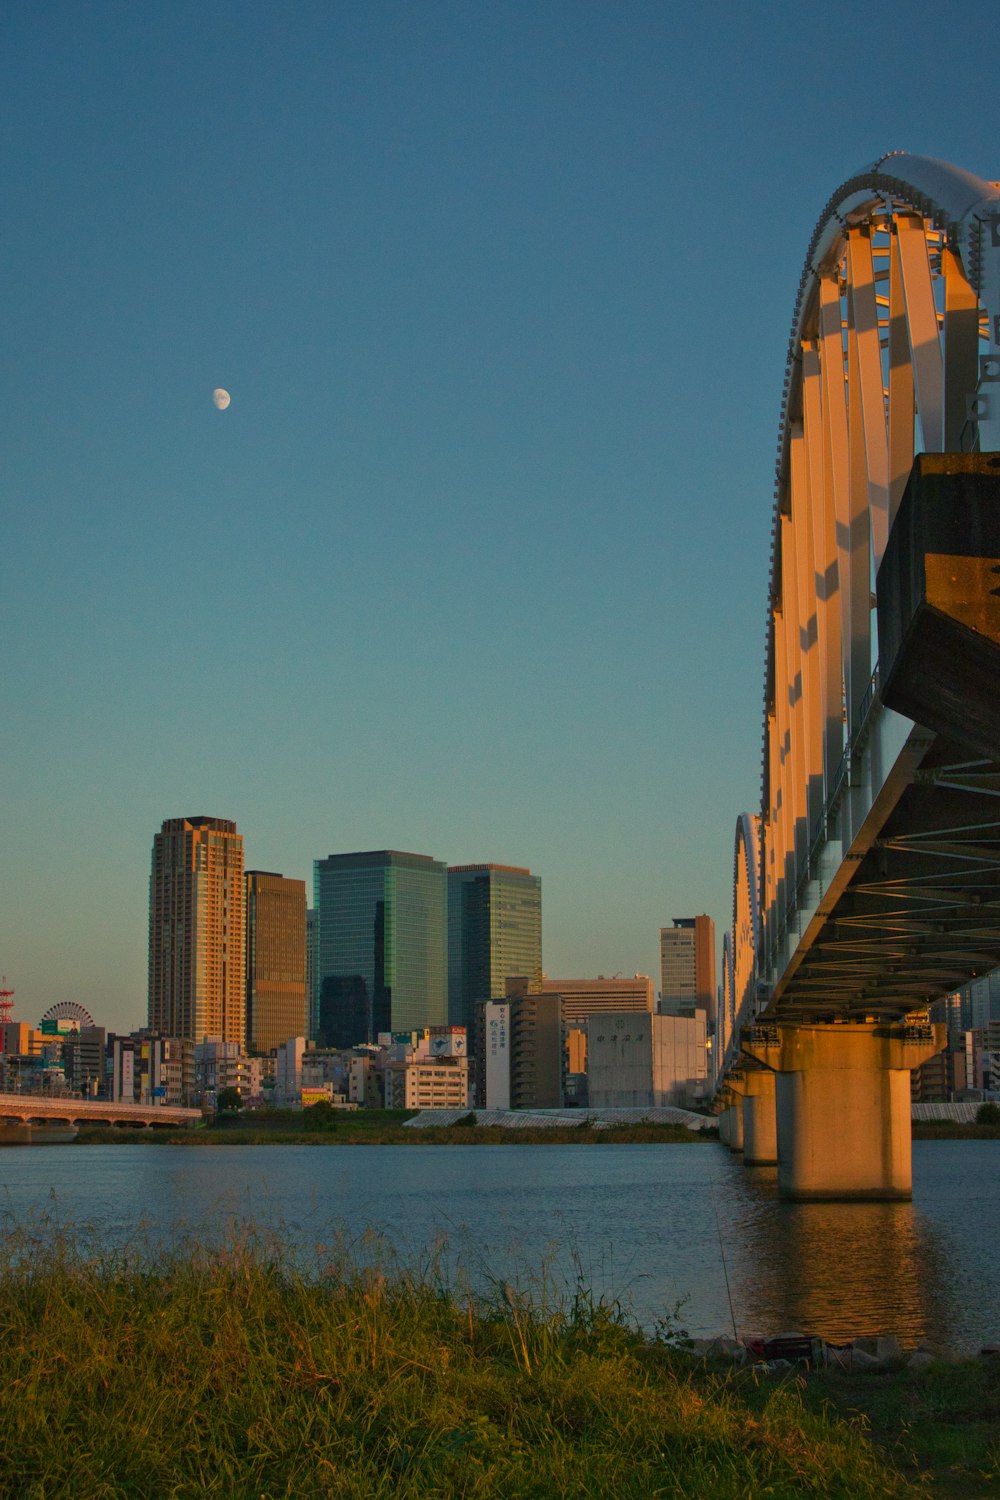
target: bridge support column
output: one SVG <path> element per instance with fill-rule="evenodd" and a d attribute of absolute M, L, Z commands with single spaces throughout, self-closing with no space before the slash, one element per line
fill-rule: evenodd
<path fill-rule="evenodd" d="M 869 1023 L 822 1024 L 786 1023 L 776 1027 L 754 1027 L 744 1033 L 743 1050 L 775 1070 L 778 1182 L 780 1196 L 795 1200 L 894 1200 L 912 1197 L 910 1072 L 944 1046 L 943 1027 Z"/>
<path fill-rule="evenodd" d="M 738 1094 L 734 1097 L 730 1095 L 730 1104 L 724 1113 L 726 1121 L 725 1136 L 720 1133 L 720 1137 L 733 1153 L 741 1152 L 743 1148 L 743 1115 L 741 1106 L 742 1101 Z"/>
<path fill-rule="evenodd" d="M 778 1160 L 776 1114 L 776 1075 L 770 1070 L 747 1070 L 745 1077 L 745 1091 L 743 1101 L 744 1165 L 774 1165 Z"/>

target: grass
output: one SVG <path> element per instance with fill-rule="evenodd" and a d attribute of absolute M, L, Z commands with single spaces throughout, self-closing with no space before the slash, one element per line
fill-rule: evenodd
<path fill-rule="evenodd" d="M 234 1500 L 280 1497 L 502 1497 L 506 1500 L 607 1496 L 622 1500 L 691 1496 L 704 1500 L 812 1495 L 825 1497 L 928 1496 L 938 1492 L 921 1473 L 932 1431 L 946 1433 L 957 1400 L 965 1414 L 978 1406 L 982 1432 L 962 1495 L 988 1494 L 979 1476 L 996 1457 L 997 1411 L 977 1366 L 962 1366 L 961 1390 L 953 1374 L 897 1379 L 862 1416 L 871 1388 L 861 1376 L 849 1385 L 755 1378 L 750 1372 L 708 1368 L 676 1347 L 676 1324 L 667 1317 L 653 1342 L 639 1334 L 619 1305 L 594 1296 L 582 1281 L 562 1292 L 543 1284 L 531 1296 L 498 1282 L 485 1298 L 448 1283 L 434 1258 L 407 1270 L 377 1245 L 316 1247 L 315 1275 L 298 1273 L 285 1247 L 252 1234 L 224 1251 L 185 1246 L 172 1254 L 132 1248 L 104 1257 L 41 1224 L 3 1236 L 0 1259 L 0 1496 L 28 1500 L 219 1496 Z M 914 1412 L 925 1428 L 922 1453 L 912 1450 Z M 943 1454 L 944 1466 L 965 1462 L 958 1449 Z"/>
<path fill-rule="evenodd" d="M 932 1495 L 957 1500 L 1000 1495 L 1000 1371 L 995 1363 L 982 1360 L 937 1363 L 915 1378 L 902 1378 L 892 1370 L 867 1372 L 862 1378 L 825 1374 L 821 1382 L 810 1383 L 806 1398 L 814 1410 L 831 1401 L 842 1411 L 852 1413 L 905 1474 L 930 1476 L 933 1481 Z"/>
<path fill-rule="evenodd" d="M 912 1135 L 914 1140 L 933 1140 L 942 1139 L 953 1140 L 986 1139 L 995 1140 L 1000 1139 L 1000 1126 L 993 1124 L 965 1123 L 949 1120 L 913 1122 Z"/>
<path fill-rule="evenodd" d="M 414 1129 L 404 1128 L 404 1121 L 412 1117 L 413 1111 L 359 1110 L 337 1114 L 319 1128 L 308 1128 L 301 1112 L 239 1115 L 215 1124 L 189 1129 L 130 1129 L 101 1127 L 80 1129 L 76 1144 L 149 1143 L 193 1145 L 355 1145 L 359 1144 L 422 1145 L 438 1144 L 487 1145 L 671 1143 L 717 1139 L 717 1128 L 693 1132 L 680 1125 L 644 1123 L 616 1125 L 604 1130 L 589 1126 L 584 1111 L 579 1125 L 565 1127 L 504 1129 L 499 1127 L 462 1124 Z"/>

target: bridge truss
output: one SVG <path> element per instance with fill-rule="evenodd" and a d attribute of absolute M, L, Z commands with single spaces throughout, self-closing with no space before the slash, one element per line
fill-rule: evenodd
<path fill-rule="evenodd" d="M 898 153 L 880 159 L 839 186 L 823 210 L 809 245 L 795 308 L 785 376 L 777 467 L 767 626 L 761 816 L 738 823 L 734 867 L 734 927 L 726 958 L 720 1063 L 736 1065 L 740 1025 L 773 1021 L 895 1021 L 1000 962 L 1000 749 L 990 758 L 890 710 L 883 699 L 873 621 L 880 565 L 917 454 L 991 454 L 1000 450 L 1000 186 L 935 160 Z"/>

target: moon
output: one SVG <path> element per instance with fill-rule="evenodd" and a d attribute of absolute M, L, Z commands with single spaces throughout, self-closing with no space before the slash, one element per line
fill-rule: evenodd
<path fill-rule="evenodd" d="M 223 388 L 216 388 L 212 394 L 212 400 L 217 409 L 224 410 L 230 405 L 231 397 L 229 392 Z"/>

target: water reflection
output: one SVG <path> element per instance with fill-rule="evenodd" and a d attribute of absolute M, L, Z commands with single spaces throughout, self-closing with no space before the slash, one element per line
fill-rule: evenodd
<path fill-rule="evenodd" d="M 759 1198 L 735 1242 L 734 1293 L 743 1320 L 761 1330 L 800 1330 L 839 1343 L 862 1335 L 895 1334 L 905 1345 L 945 1346 L 954 1320 L 949 1308 L 947 1278 L 941 1273 L 946 1256 L 936 1234 L 913 1203 L 785 1203 L 776 1199 L 776 1169 L 760 1169 L 759 1181 L 746 1184 Z"/>
<path fill-rule="evenodd" d="M 694 1334 L 716 1334 L 731 1327 L 727 1281 L 740 1334 L 801 1330 L 839 1343 L 861 1334 L 893 1333 L 905 1344 L 964 1349 L 1000 1339 L 1000 1313 L 989 1291 L 999 1278 L 1000 1149 L 995 1142 L 931 1142 L 914 1151 L 914 1203 L 785 1203 L 778 1200 L 775 1168 L 750 1169 L 716 1146 L 288 1147 L 40 1147 L 0 1156 L 0 1218 L 14 1225 L 36 1212 L 94 1228 L 102 1246 L 119 1245 L 140 1230 L 153 1243 L 189 1237 L 212 1244 L 248 1222 L 309 1253 L 343 1234 L 352 1242 L 374 1228 L 405 1261 L 415 1261 L 446 1234 L 454 1266 L 471 1281 L 556 1277 L 571 1286 L 579 1266 L 596 1294 L 624 1300 L 648 1327 L 681 1300 L 681 1321 Z"/>

